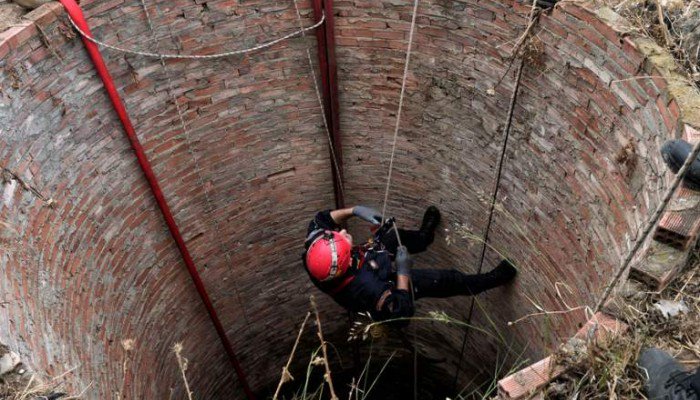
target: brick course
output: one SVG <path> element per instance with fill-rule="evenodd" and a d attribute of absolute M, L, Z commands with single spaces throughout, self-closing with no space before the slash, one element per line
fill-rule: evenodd
<path fill-rule="evenodd" d="M 30 13 L 27 23 L 0 34 L 0 163 L 58 202 L 53 210 L 17 185 L 4 184 L 0 216 L 17 232 L 0 242 L 0 292 L 9 303 L 0 308 L 0 336 L 44 374 L 57 374 L 78 365 L 72 382 L 77 389 L 93 382 L 88 398 L 163 398 L 171 387 L 182 390 L 171 346 L 183 340 L 193 389 L 200 398 L 242 397 L 234 376 L 94 70 L 58 3 L 52 3 Z M 315 46 L 313 34 L 259 52 L 217 61 L 170 60 L 165 63 L 190 134 L 183 133 L 159 61 L 106 51 L 102 52 L 210 294 L 255 390 L 273 384 L 288 353 L 312 289 L 298 262 L 306 220 L 317 210 L 333 205 L 326 139 L 304 51 Z M 496 290 L 478 298 L 484 311 L 525 356 L 535 360 L 577 330 L 583 314 L 556 316 L 545 323 L 535 320 L 507 328 L 506 322 L 533 311 L 526 295 L 548 310 L 563 308 L 553 291 L 557 281 L 573 288 L 572 303 L 592 303 L 669 181 L 657 152 L 663 139 L 675 136 L 681 113 L 662 79 L 621 80 L 654 72 L 635 44 L 575 4 L 567 4 L 542 17 L 538 35 L 544 43 L 544 71 L 526 66 L 517 103 L 491 239 L 494 247 L 514 258 L 522 273 L 513 288 Z M 501 131 L 513 85 L 512 71 L 494 88 L 508 64 L 503 58 L 525 26 L 528 7 L 508 2 L 421 2 L 388 211 L 405 227 L 417 226 L 424 206 L 436 203 L 445 214 L 445 228 L 429 252 L 416 258 L 418 266 L 454 267 L 473 273 L 480 246 L 460 239 L 448 247 L 445 236 L 455 238 L 455 223 L 481 234 L 501 144 Z M 335 1 L 338 70 L 347 202 L 381 206 L 400 86 L 412 3 L 393 1 Z M 81 1 L 96 38 L 130 47 L 167 52 L 219 52 L 253 45 L 298 28 L 291 1 L 147 1 L 156 27 L 153 39 L 137 0 Z M 449 326 L 416 323 L 419 338 L 443 354 L 451 371 L 456 363 L 462 332 Z M 494 369 L 495 347 L 473 332 L 468 343 L 465 380 Z M 346 339 L 346 318 L 333 303 L 320 302 L 329 338 L 340 345 Z M 440 308 L 457 317 L 466 317 L 467 298 L 422 303 L 418 313 Z M 636 150 L 636 164 L 620 164 L 614 159 L 630 142 Z M 305 25 L 313 24 L 309 1 L 300 1 Z M 126 355 L 119 341 L 134 338 L 136 350 Z M 473 323 L 489 324 L 479 307 Z M 488 253 L 485 270 L 497 263 L 497 255 Z M 367 236 L 366 229 L 353 225 L 357 237 Z M 126 356 L 130 366 L 125 377 L 121 366 Z M 313 336 L 301 344 L 310 349 Z"/>

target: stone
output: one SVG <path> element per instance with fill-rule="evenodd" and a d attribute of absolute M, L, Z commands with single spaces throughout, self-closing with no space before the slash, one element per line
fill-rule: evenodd
<path fill-rule="evenodd" d="M 15 369 L 15 368 L 21 361 L 21 360 L 18 354 L 12 351 L 9 351 L 3 355 L 0 359 L 0 376 L 1 376 Z"/>
<path fill-rule="evenodd" d="M 666 319 L 677 316 L 679 314 L 688 312 L 688 308 L 684 301 L 677 302 L 665 299 L 661 299 L 653 305 Z"/>
<path fill-rule="evenodd" d="M 15 3 L 25 8 L 29 9 L 33 9 L 37 8 L 42 5 L 45 4 L 55 1 L 56 0 L 11 0 Z"/>

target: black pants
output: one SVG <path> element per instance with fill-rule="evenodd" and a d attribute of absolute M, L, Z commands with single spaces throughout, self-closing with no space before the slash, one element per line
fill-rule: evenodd
<path fill-rule="evenodd" d="M 474 295 L 499 286 L 503 284 L 491 273 L 475 274 L 468 275 L 454 269 L 443 270 L 439 269 L 412 269 L 411 277 L 415 299 L 428 297 L 435 298 L 443 298 L 461 295 Z M 431 232 L 425 232 L 418 230 L 409 230 L 399 229 L 400 241 L 407 249 L 409 253 L 413 254 L 425 251 L 435 238 Z M 388 251 L 394 254 L 399 246 L 394 229 L 385 236 L 383 241 Z"/>

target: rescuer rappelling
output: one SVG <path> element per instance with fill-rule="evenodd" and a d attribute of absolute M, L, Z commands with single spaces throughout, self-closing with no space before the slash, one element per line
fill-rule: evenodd
<path fill-rule="evenodd" d="M 468 275 L 454 269 L 412 269 L 412 261 L 409 255 L 425 251 L 434 239 L 434 232 L 440 221 L 440 211 L 433 205 L 426 210 L 420 229 L 416 230 L 397 229 L 391 218 L 383 223 L 380 213 L 368 207 L 359 205 L 351 208 L 319 212 L 309 224 L 305 246 L 306 250 L 303 257 L 305 268 L 314 284 L 347 310 L 354 312 L 367 312 L 376 320 L 402 319 L 411 317 L 414 313 L 414 300 L 427 297 L 442 298 L 463 295 L 474 295 L 493 288 L 504 285 L 513 280 L 517 272 L 509 260 L 502 260 L 496 268 L 487 273 Z M 352 236 L 340 226 L 351 216 L 356 216 L 370 223 L 377 229 L 372 240 L 359 245 L 354 245 Z"/>

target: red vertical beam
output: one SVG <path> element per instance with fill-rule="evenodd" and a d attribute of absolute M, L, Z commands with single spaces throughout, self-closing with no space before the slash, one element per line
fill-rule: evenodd
<path fill-rule="evenodd" d="M 331 138 L 331 145 L 334 150 L 330 154 L 336 208 L 345 208 L 345 202 L 342 188 L 343 176 L 342 150 L 339 123 L 339 108 L 337 74 L 337 66 L 335 54 L 333 0 L 313 0 L 313 8 L 315 17 L 317 21 L 325 14 L 325 22 L 322 28 L 316 30 L 320 74 L 322 83 L 322 94 L 324 101 L 324 111 Z M 360 359 L 359 342 L 355 340 L 353 348 L 353 357 L 355 374 L 359 374 L 361 366 Z M 352 313 L 348 312 L 348 319 L 351 324 L 353 320 Z M 333 153 L 336 157 L 338 169 L 333 161 Z"/>
<path fill-rule="evenodd" d="M 93 63 L 97 73 L 101 79 L 109 98 L 131 144 L 141 168 L 146 178 L 170 232 L 179 250 L 193 282 L 235 371 L 246 395 L 251 400 L 256 400 L 249 386 L 244 372 L 239 362 L 232 345 L 212 303 L 169 207 L 143 148 L 140 142 L 114 82 L 97 46 L 82 36 L 85 48 Z M 75 0 L 59 0 L 62 4 L 71 18 L 87 35 L 92 36 L 88 25 L 83 15 L 82 10 Z"/>
<path fill-rule="evenodd" d="M 336 208 L 344 208 L 345 202 L 341 185 L 343 180 L 342 147 L 339 124 L 339 107 L 337 73 L 335 51 L 333 0 L 313 0 L 313 6 L 315 17 L 318 21 L 325 14 L 325 22 L 322 28 L 316 30 L 320 74 L 322 83 L 322 94 L 324 101 L 324 110 L 331 137 L 331 145 L 333 150 L 330 155 L 333 178 Z M 335 155 L 337 167 L 333 160 L 333 154 Z"/>

